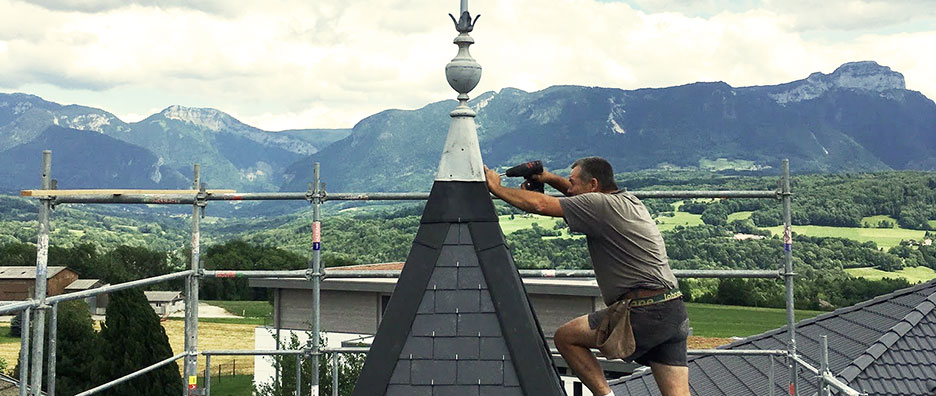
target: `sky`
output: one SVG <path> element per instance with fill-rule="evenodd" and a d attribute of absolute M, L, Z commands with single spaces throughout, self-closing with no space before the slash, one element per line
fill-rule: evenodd
<path fill-rule="evenodd" d="M 62 104 L 79 104 L 104 109 L 131 123 L 173 105 L 216 108 L 261 129 L 348 128 L 367 116 L 386 109 L 413 109 L 456 96 L 444 79 L 444 67 L 456 54 L 454 27 L 447 14 L 458 12 L 459 0 L 36 0 L 30 1 L 0 0 L 0 93 L 25 92 Z M 481 15 L 474 29 L 471 53 L 483 68 L 482 80 L 471 96 L 512 86 L 529 92 L 564 84 L 632 89 L 681 85 L 699 81 L 723 81 L 733 86 L 770 85 L 806 78 L 812 72 L 830 73 L 845 62 L 872 60 L 904 74 L 908 87 L 936 99 L 936 0 L 538 0 L 469 0 L 469 11 Z"/>

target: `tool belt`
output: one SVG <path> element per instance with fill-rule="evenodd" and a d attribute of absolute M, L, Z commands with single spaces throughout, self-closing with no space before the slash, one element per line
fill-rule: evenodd
<path fill-rule="evenodd" d="M 636 344 L 630 319 L 630 311 L 631 307 L 637 307 L 660 303 L 678 298 L 682 296 L 679 289 L 638 290 L 627 293 L 619 300 L 608 307 L 608 311 L 596 330 L 596 343 L 599 350 L 604 356 L 610 359 L 624 359 L 633 355 L 636 349 Z"/>

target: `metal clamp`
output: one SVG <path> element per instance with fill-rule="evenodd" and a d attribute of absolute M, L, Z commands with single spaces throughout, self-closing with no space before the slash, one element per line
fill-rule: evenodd
<path fill-rule="evenodd" d="M 198 193 L 196 194 L 195 199 L 194 205 L 200 209 L 201 218 L 204 218 L 206 209 L 207 201 L 208 194 L 206 190 L 206 184 L 201 182 Z"/>

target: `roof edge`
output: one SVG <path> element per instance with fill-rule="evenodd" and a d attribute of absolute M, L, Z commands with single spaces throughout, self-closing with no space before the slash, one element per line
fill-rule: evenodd
<path fill-rule="evenodd" d="M 883 334 L 878 340 L 873 343 L 851 363 L 842 370 L 837 376 L 847 384 L 851 382 L 885 352 L 919 323 L 924 318 L 936 309 L 936 290 L 925 299 L 907 313 L 907 315 Z M 925 285 L 933 282 L 933 281 L 920 284 Z"/>

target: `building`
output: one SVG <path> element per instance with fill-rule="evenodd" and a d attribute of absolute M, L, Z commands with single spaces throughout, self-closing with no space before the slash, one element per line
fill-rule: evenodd
<path fill-rule="evenodd" d="M 36 279 L 36 267 L 16 266 L 0 266 L 0 301 L 20 301 L 29 299 L 33 297 L 34 290 Z M 51 296 L 63 294 L 66 287 L 78 279 L 78 274 L 67 267 L 57 266 L 51 266 L 47 268 L 47 296 Z"/>
<path fill-rule="evenodd" d="M 936 396 L 936 279 L 806 320 L 797 323 L 797 351 L 800 356 L 815 367 L 820 367 L 820 336 L 826 335 L 828 340 L 830 371 L 840 380 L 852 388 L 871 395 Z M 781 359 L 775 359 L 774 383 L 769 380 L 770 358 L 762 356 L 707 356 L 689 357 L 690 386 L 693 394 L 710 396 L 729 395 L 768 395 L 772 386 L 775 395 L 788 394 L 788 372 Z M 787 329 L 780 328 L 723 346 L 717 349 L 786 349 Z M 615 394 L 637 396 L 658 394 L 652 375 L 648 370 L 614 382 L 612 389 Z M 810 373 L 800 374 L 799 395 L 816 395 L 816 380 Z"/>
<path fill-rule="evenodd" d="M 328 347 L 362 343 L 368 345 L 372 341 L 397 282 L 397 278 L 334 278 L 323 280 L 321 284 L 321 308 L 320 321 L 322 330 L 327 333 Z M 570 319 L 605 307 L 594 278 L 524 278 L 523 282 L 529 299 L 548 342 L 552 347 L 552 336 L 557 328 Z M 290 333 L 296 332 L 303 343 L 312 317 L 312 282 L 302 278 L 281 278 L 265 279 L 253 278 L 249 283 L 251 287 L 273 288 L 274 302 L 273 327 L 257 327 L 255 349 L 275 349 L 276 328 L 283 329 L 280 339 L 288 341 Z M 609 378 L 619 378 L 634 371 L 639 365 L 617 361 L 602 361 Z M 268 357 L 256 357 L 255 362 L 255 383 L 268 382 L 274 373 Z M 351 270 L 402 270 L 403 263 L 380 264 L 329 268 L 328 271 Z M 573 388 L 582 387 L 573 376 L 563 375 L 562 379 L 571 395 Z M 566 363 L 556 355 L 553 360 L 561 373 L 566 374 Z"/>
<path fill-rule="evenodd" d="M 151 306 L 158 315 L 162 316 L 166 316 L 172 313 L 180 311 L 185 309 L 184 297 L 180 291 L 145 291 L 144 293 Z"/>
<path fill-rule="evenodd" d="M 65 293 L 79 292 L 99 288 L 108 285 L 100 279 L 78 279 L 70 284 L 64 289 Z M 100 294 L 102 295 L 91 296 L 84 299 L 84 301 L 88 304 L 91 315 L 104 315 L 109 301 L 108 294 Z"/>

